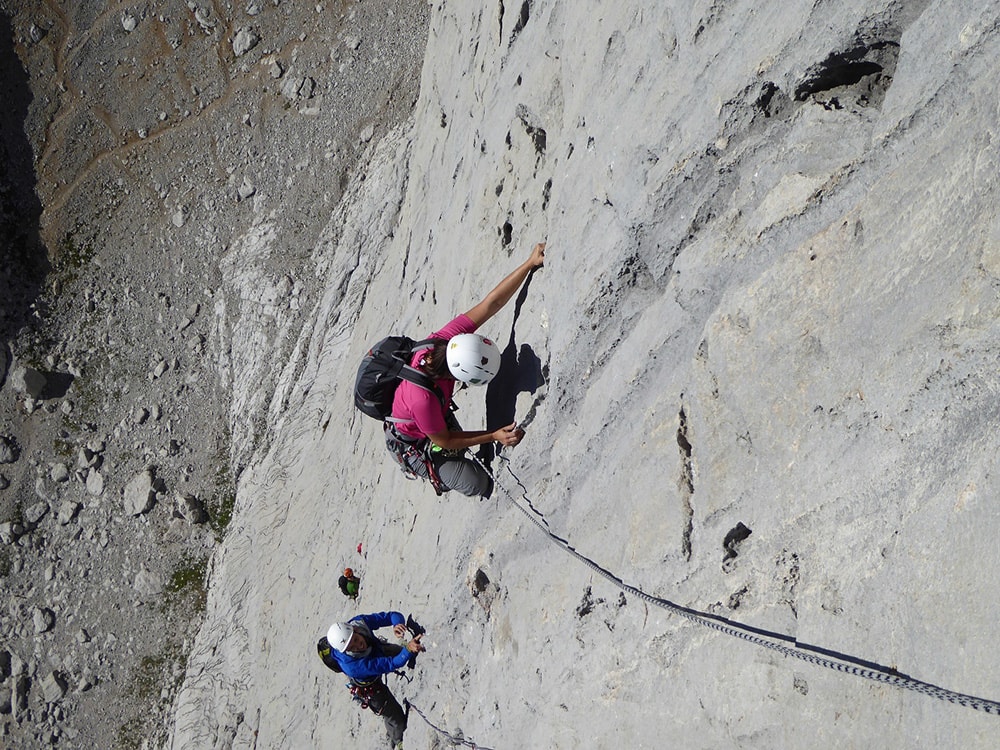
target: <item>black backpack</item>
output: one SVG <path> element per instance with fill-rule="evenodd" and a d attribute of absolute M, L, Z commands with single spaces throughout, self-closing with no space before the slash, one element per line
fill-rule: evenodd
<path fill-rule="evenodd" d="M 319 640 L 317 644 L 318 653 L 324 664 L 336 673 L 344 673 L 339 663 L 333 655 L 333 650 L 328 641 L 327 637 L 323 636 Z"/>
<path fill-rule="evenodd" d="M 389 422 L 400 421 L 391 416 L 394 395 L 400 380 L 405 380 L 435 394 L 444 406 L 445 398 L 432 379 L 409 364 L 414 352 L 420 349 L 433 347 L 435 340 L 414 341 L 406 336 L 391 336 L 378 341 L 366 354 L 358 370 L 354 393 L 355 406 L 363 413 L 376 419 Z"/>

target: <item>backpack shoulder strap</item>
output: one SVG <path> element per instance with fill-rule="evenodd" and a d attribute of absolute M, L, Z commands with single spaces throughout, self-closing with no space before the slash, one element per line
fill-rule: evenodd
<path fill-rule="evenodd" d="M 424 373 L 410 365 L 410 360 L 415 352 L 427 349 L 432 349 L 441 339 L 432 338 L 416 341 L 411 345 L 408 352 L 397 352 L 395 356 L 405 362 L 396 376 L 400 379 L 409 382 L 435 395 L 443 408 L 447 408 L 447 403 L 443 394 L 432 379 Z M 391 423 L 405 423 L 413 420 L 397 418 L 390 415 L 383 421 Z M 405 359 L 397 355 L 405 353 Z"/>
<path fill-rule="evenodd" d="M 400 379 L 405 380 L 435 395 L 441 404 L 442 408 L 447 408 L 446 400 L 443 394 L 431 378 L 419 370 L 407 364 L 402 367 L 398 375 Z M 403 419 L 394 417 L 390 415 L 384 421 L 392 423 L 400 423 L 411 422 L 411 419 Z"/>
<path fill-rule="evenodd" d="M 428 375 L 406 363 L 400 371 L 398 376 L 402 379 L 407 381 L 423 389 L 434 393 L 444 405 L 444 398 L 443 394 L 434 381 Z"/>
<path fill-rule="evenodd" d="M 411 353 L 421 350 L 433 348 L 438 341 L 444 341 L 444 339 L 426 339 L 417 341 L 412 344 L 410 352 Z"/>

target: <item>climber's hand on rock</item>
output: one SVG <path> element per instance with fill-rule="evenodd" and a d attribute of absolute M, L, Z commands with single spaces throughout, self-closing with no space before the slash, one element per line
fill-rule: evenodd
<path fill-rule="evenodd" d="M 542 242 L 535 245 L 531 253 L 529 260 L 530 265 L 534 268 L 541 267 L 544 263 L 545 256 L 544 254 L 546 243 Z"/>
<path fill-rule="evenodd" d="M 511 447 L 515 446 L 521 441 L 524 436 L 524 430 L 517 426 L 516 422 L 499 429 L 494 434 L 494 440 L 506 447 Z"/>
<path fill-rule="evenodd" d="M 426 650 L 424 646 L 420 642 L 422 635 L 421 634 L 414 637 L 406 646 L 407 650 L 412 653 L 416 653 L 421 652 Z"/>

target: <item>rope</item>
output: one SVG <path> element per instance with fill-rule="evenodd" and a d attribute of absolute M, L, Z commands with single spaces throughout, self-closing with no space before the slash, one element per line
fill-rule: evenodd
<path fill-rule="evenodd" d="M 455 745 L 459 745 L 479 750 L 492 750 L 485 746 L 479 745 L 472 741 L 448 732 L 432 723 L 422 711 L 415 705 L 411 702 L 404 700 L 407 712 L 412 709 L 420 716 L 427 725 L 440 734 L 446 737 Z"/>
<path fill-rule="evenodd" d="M 508 472 L 523 490 L 523 500 L 532 510 L 525 509 L 498 481 L 494 473 L 475 456 L 473 458 L 492 478 L 506 498 L 556 545 L 617 587 L 644 601 L 678 615 L 692 622 L 802 661 L 885 684 L 910 690 L 954 704 L 1000 716 L 1000 702 L 961 693 L 937 686 L 857 658 L 800 642 L 793 637 L 763 630 L 713 614 L 682 606 L 668 600 L 653 596 L 626 583 L 609 571 L 580 553 L 567 541 L 549 531 L 548 525 L 531 503 L 525 486 L 510 468 L 509 459 L 497 453 L 496 458 L 503 460 Z M 789 646 L 775 641 L 784 641 L 795 645 Z"/>

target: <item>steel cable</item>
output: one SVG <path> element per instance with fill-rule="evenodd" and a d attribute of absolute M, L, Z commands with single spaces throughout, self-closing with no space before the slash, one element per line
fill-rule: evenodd
<path fill-rule="evenodd" d="M 432 723 L 420 709 L 410 701 L 404 701 L 407 710 L 412 709 L 421 717 L 426 724 L 439 734 L 448 738 L 452 744 L 469 747 L 475 750 L 492 750 L 485 746 L 476 744 L 475 742 L 451 733 Z"/>
<path fill-rule="evenodd" d="M 493 479 L 495 484 L 512 504 L 556 545 L 620 589 L 642 600 L 701 625 L 793 658 L 841 672 L 855 675 L 874 681 L 910 690 L 948 702 L 1000 716 L 1000 702 L 961 693 L 934 685 L 891 670 L 851 663 L 849 659 L 811 653 L 809 649 L 823 650 L 797 642 L 793 637 L 770 633 L 764 635 L 765 631 L 715 615 L 679 605 L 668 600 L 653 596 L 629 584 L 578 551 L 567 541 L 550 532 L 544 517 L 536 518 L 535 514 L 525 508 L 500 483 L 492 470 L 476 457 L 472 457 Z M 533 508 L 525 486 L 511 469 L 507 458 L 498 453 L 495 457 L 504 462 L 508 472 L 523 490 L 525 502 Z M 776 642 L 780 639 L 795 645 L 791 646 Z"/>

